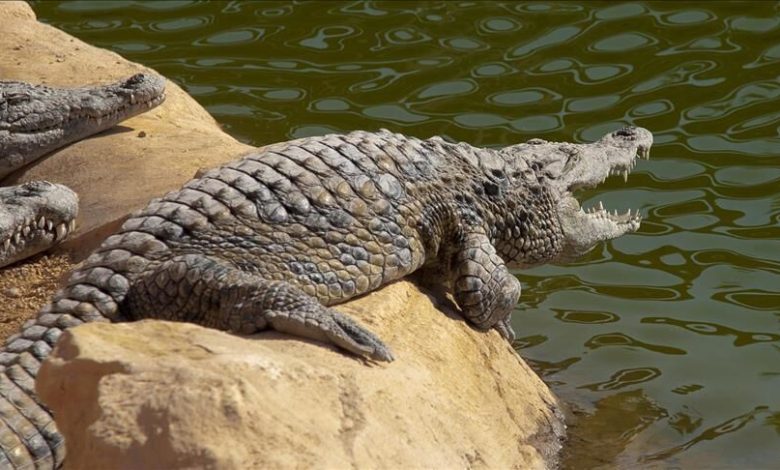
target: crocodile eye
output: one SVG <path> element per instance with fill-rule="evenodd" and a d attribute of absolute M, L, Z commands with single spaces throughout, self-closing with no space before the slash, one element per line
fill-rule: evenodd
<path fill-rule="evenodd" d="M 567 159 L 564 167 L 564 171 L 568 170 L 579 162 L 581 156 L 579 151 L 575 148 L 571 147 L 564 147 L 560 149 L 565 154 Z"/>
<path fill-rule="evenodd" d="M 5 101 L 10 105 L 16 105 L 30 101 L 30 96 L 26 93 L 16 92 L 13 92 L 5 94 Z"/>

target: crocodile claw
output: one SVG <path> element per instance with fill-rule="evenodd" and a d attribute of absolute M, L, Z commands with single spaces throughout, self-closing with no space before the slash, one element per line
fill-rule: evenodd
<path fill-rule="evenodd" d="M 497 323 L 494 327 L 510 344 L 516 339 L 516 335 L 511 326 L 511 316 L 507 316 L 505 319 Z"/>
<path fill-rule="evenodd" d="M 394 356 L 388 347 L 375 335 L 366 329 L 360 326 L 344 315 L 334 312 L 333 317 L 334 322 L 337 328 L 327 332 L 327 338 L 336 345 L 353 353 L 365 356 L 378 361 L 390 362 L 394 360 Z"/>
<path fill-rule="evenodd" d="M 270 326 L 277 331 L 330 343 L 353 354 L 381 361 L 391 362 L 395 359 L 388 347 L 375 335 L 355 322 L 345 315 L 317 304 L 312 310 L 305 309 L 292 312 L 271 310 L 264 312 L 263 316 Z"/>

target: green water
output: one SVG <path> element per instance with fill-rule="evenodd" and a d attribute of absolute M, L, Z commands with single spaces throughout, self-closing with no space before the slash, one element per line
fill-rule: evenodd
<path fill-rule="evenodd" d="M 39 18 L 85 40 L 152 67 L 184 87 L 236 138 L 257 145 L 334 131 L 386 128 L 422 137 L 438 135 L 483 146 L 499 146 L 538 137 L 551 140 L 589 141 L 628 122 L 654 131 L 656 142 L 650 162 L 641 162 L 627 184 L 612 179 L 597 192 L 583 195 L 586 206 L 601 200 L 612 209 L 640 208 L 646 219 L 639 234 L 626 236 L 599 248 L 578 263 L 519 272 L 525 290 L 513 320 L 521 353 L 578 413 L 564 465 L 573 468 L 780 468 L 780 138 L 780 5 L 771 1 L 737 4 L 694 2 L 645 3 L 327 2 L 202 3 L 183 1 L 158 3 L 78 2 L 33 4 Z"/>

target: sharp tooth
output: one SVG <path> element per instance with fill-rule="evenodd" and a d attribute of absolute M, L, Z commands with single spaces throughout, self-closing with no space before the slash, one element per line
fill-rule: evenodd
<path fill-rule="evenodd" d="M 628 170 L 625 170 L 623 173 L 624 182 L 627 182 L 629 174 Z"/>
<path fill-rule="evenodd" d="M 61 240 L 62 239 L 67 235 L 67 229 L 66 225 L 64 223 L 57 225 L 56 232 L 56 238 Z"/>
<path fill-rule="evenodd" d="M 73 220 L 71 220 L 68 225 L 68 230 L 72 232 L 75 228 L 76 227 L 76 223 L 75 219 Z"/>
<path fill-rule="evenodd" d="M 20 242 L 21 238 L 21 233 L 17 231 L 13 237 L 13 241 L 16 245 L 17 244 Z"/>
<path fill-rule="evenodd" d="M 604 207 L 602 202 L 600 200 L 598 204 L 598 208 L 600 211 L 604 211 Z"/>
<path fill-rule="evenodd" d="M 48 231 L 52 231 L 54 226 L 53 222 L 50 220 L 49 220 L 46 222 L 46 226 Z"/>
<path fill-rule="evenodd" d="M 7 250 L 10 248 L 11 243 L 11 239 L 9 238 L 4 241 L 4 249 Z"/>
<path fill-rule="evenodd" d="M 135 104 L 136 100 L 136 98 L 134 94 L 130 94 L 130 102 L 131 104 Z"/>
<path fill-rule="evenodd" d="M 30 231 L 30 227 L 29 226 L 25 226 L 22 230 L 23 236 L 25 237 L 29 236 Z"/>
<path fill-rule="evenodd" d="M 43 229 L 45 226 L 46 221 L 44 217 L 42 215 L 38 221 L 38 225 L 37 223 L 38 228 Z"/>

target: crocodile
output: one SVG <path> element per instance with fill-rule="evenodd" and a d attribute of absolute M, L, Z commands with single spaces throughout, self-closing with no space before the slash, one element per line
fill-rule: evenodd
<path fill-rule="evenodd" d="M 14 81 L 0 81 L 0 179 L 63 146 L 110 128 L 124 120 L 153 108 L 165 100 L 165 82 L 162 77 L 147 73 L 139 73 L 113 84 L 78 88 L 57 88 Z M 44 250 L 61 241 L 74 229 L 78 208 L 78 198 L 75 192 L 61 185 L 40 181 L 0 189 L 0 268 Z"/>
<path fill-rule="evenodd" d="M 50 413 L 34 394 L 34 378 L 64 329 L 90 322 L 119 322 L 150 318 L 190 322 L 247 335 L 269 329 L 328 344 L 368 361 L 393 361 L 393 352 L 380 338 L 332 306 L 422 269 L 440 273 L 466 321 L 478 330 L 494 329 L 510 341 L 515 336 L 508 321 L 520 294 L 520 281 L 508 270 L 576 259 L 599 243 L 639 229 L 640 214 L 610 212 L 599 206 L 583 209 L 573 193 L 599 184 L 612 174 L 628 174 L 640 157 L 648 157 L 653 135 L 643 128 L 625 127 L 588 144 L 557 143 L 536 139 L 498 149 L 480 148 L 436 138 L 422 140 L 383 130 L 375 133 L 363 131 L 305 138 L 264 147 L 238 160 L 206 172 L 136 212 L 71 274 L 64 286 L 43 309 L 3 346 L 0 360 L 0 466 L 55 468 L 65 459 L 65 446 Z"/>

